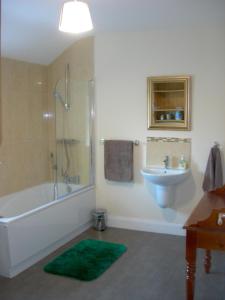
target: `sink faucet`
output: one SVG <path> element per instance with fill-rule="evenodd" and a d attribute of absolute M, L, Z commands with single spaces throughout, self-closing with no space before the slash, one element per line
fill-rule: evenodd
<path fill-rule="evenodd" d="M 169 166 L 169 157 L 170 156 L 166 155 L 164 161 L 163 159 L 164 166 L 167 170 Z"/>

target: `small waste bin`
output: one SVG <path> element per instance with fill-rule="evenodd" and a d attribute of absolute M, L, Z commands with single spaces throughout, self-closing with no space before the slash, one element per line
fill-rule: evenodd
<path fill-rule="evenodd" d="M 104 209 L 97 209 L 93 211 L 92 214 L 94 222 L 94 228 L 98 231 L 102 231 L 106 230 L 106 225 L 107 211 Z"/>

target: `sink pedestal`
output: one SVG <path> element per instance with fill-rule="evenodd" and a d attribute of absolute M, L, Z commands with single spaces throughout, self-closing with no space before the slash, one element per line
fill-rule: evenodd
<path fill-rule="evenodd" d="M 163 208 L 169 207 L 173 202 L 175 198 L 175 191 L 176 187 L 174 185 L 166 186 L 158 185 L 154 185 L 155 189 L 155 194 L 157 201 L 158 205 Z"/>

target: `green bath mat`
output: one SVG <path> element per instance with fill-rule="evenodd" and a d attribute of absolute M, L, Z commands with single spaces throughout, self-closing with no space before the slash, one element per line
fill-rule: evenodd
<path fill-rule="evenodd" d="M 89 281 L 97 278 L 113 264 L 127 249 L 125 245 L 121 244 L 112 243 L 98 240 L 87 239 L 80 242 L 56 258 L 44 267 L 44 271 L 55 274 L 60 275 L 72 277 L 84 281 Z"/>

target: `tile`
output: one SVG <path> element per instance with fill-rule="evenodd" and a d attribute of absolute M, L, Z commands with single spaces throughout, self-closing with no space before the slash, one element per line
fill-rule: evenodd
<path fill-rule="evenodd" d="M 36 91 L 47 92 L 48 86 L 47 67 L 48 66 L 44 66 L 36 64 L 31 64 L 28 66 L 29 80 L 29 91 L 35 92 Z"/>
<path fill-rule="evenodd" d="M 7 89 L 11 90 L 11 89 L 23 91 L 27 91 L 29 86 L 29 74 L 28 70 L 29 66 L 29 63 L 24 62 L 15 60 L 9 59 L 5 69 L 6 73 L 7 79 L 6 85 Z"/>
<path fill-rule="evenodd" d="M 43 117 L 43 113 L 46 112 L 48 106 L 47 81 L 47 68 L 39 65 L 22 62 L 10 59 L 2 59 L 3 71 L 1 80 L 2 90 L 2 143 L 0 147 L 0 160 L 4 161 L 0 170 L 0 196 L 18 191 L 45 181 L 49 179 L 49 170 L 47 158 L 48 152 L 48 126 L 47 122 Z M 39 87 L 34 84 L 39 80 L 45 81 L 45 86 Z"/>
<path fill-rule="evenodd" d="M 29 92 L 29 102 L 28 106 L 29 112 L 29 138 L 35 139 L 39 139 L 45 137 L 47 141 L 47 121 L 45 117 L 44 118 L 44 114 L 47 110 L 47 93 L 40 91 Z"/>
<path fill-rule="evenodd" d="M 163 167 L 164 165 L 163 161 L 166 155 L 170 156 L 169 157 L 169 167 L 176 168 L 178 167 L 181 156 L 184 155 L 185 158 L 188 163 L 189 167 L 191 163 L 191 141 L 187 142 L 178 141 L 176 140 L 172 142 L 173 141 L 167 140 L 157 140 L 153 139 L 155 140 L 149 140 L 147 143 L 146 164 L 146 166 L 150 167 L 153 166 Z"/>

